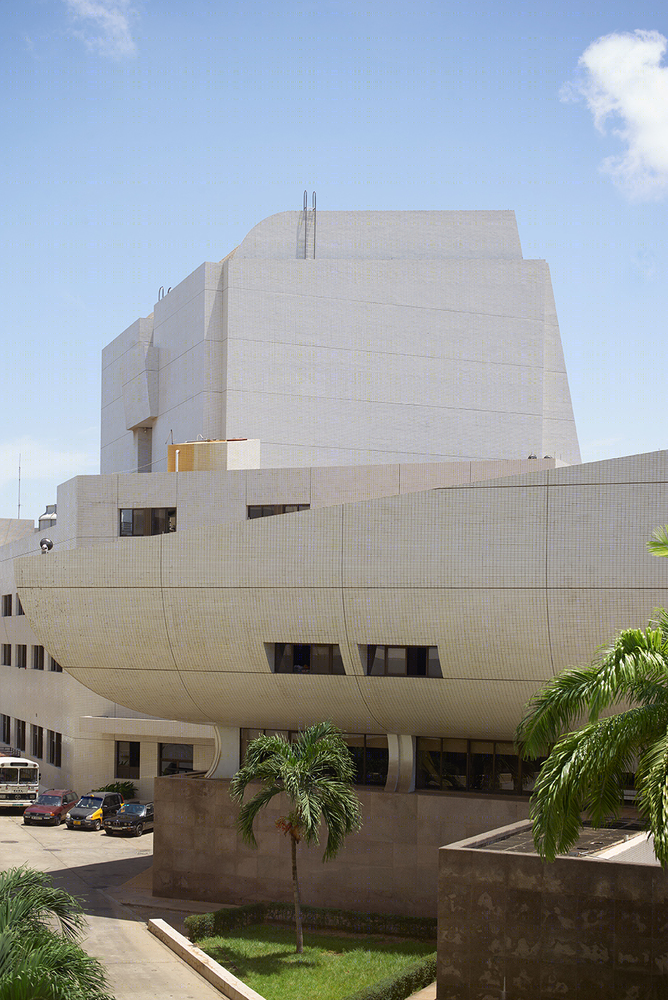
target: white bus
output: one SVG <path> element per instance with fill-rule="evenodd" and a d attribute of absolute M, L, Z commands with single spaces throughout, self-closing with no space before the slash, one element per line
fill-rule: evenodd
<path fill-rule="evenodd" d="M 33 804 L 37 797 L 40 777 L 39 764 L 27 759 L 17 749 L 0 745 L 0 809 L 4 807 L 23 807 Z"/>

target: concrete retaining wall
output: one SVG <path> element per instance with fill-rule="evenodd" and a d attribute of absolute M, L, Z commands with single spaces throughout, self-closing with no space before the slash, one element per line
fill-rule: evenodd
<path fill-rule="evenodd" d="M 299 848 L 299 868 L 303 903 L 365 911 L 434 917 L 436 913 L 438 849 L 442 844 L 527 817 L 528 800 L 513 798 L 444 795 L 429 793 L 387 793 L 380 789 L 358 789 L 363 815 L 362 831 L 351 836 L 338 857 L 324 865 L 322 861 L 326 833 L 319 848 Z M 257 851 L 244 844 L 236 829 L 237 809 L 229 797 L 229 782 L 215 779 L 168 777 L 155 780 L 156 827 L 154 841 L 153 892 L 159 896 L 217 901 L 236 904 L 260 901 L 292 901 L 289 842 L 275 827 L 276 819 L 288 811 L 286 803 L 277 797 L 256 820 Z"/>

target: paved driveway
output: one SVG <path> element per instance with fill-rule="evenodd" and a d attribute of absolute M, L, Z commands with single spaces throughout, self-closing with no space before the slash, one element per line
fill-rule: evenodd
<path fill-rule="evenodd" d="M 222 995 L 176 958 L 170 950 L 149 933 L 144 922 L 147 913 L 141 918 L 106 894 L 148 869 L 152 862 L 153 833 L 146 833 L 141 838 L 110 837 L 102 833 L 68 830 L 65 826 L 55 827 L 23 826 L 20 812 L 9 813 L 2 811 L 0 815 L 0 870 L 25 864 L 50 873 L 57 885 L 82 898 L 87 918 L 88 932 L 83 943 L 88 952 L 98 957 L 106 967 L 113 993 L 118 1000 L 202 1000 L 219 999 Z M 167 913 L 156 912 L 149 915 L 160 915 L 177 926 L 179 922 Z"/>

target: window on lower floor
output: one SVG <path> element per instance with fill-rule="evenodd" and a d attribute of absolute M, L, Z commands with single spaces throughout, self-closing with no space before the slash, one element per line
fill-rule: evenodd
<path fill-rule="evenodd" d="M 264 517 L 310 509 L 310 504 L 265 504 L 261 505 L 247 505 L 247 519 L 254 519 Z"/>
<path fill-rule="evenodd" d="M 158 535 L 176 531 L 176 508 L 125 508 L 119 510 L 119 533 L 121 537 L 130 537 Z"/>
<path fill-rule="evenodd" d="M 11 744 L 11 719 L 9 715 L 0 714 L 0 742 L 6 745 Z"/>
<path fill-rule="evenodd" d="M 56 767 L 61 767 L 62 747 L 62 734 L 49 730 L 47 732 L 48 756 L 48 763 Z"/>
<path fill-rule="evenodd" d="M 437 646 L 404 646 L 370 645 L 366 647 L 367 653 L 367 675 L 374 676 L 384 676 L 442 677 Z"/>
<path fill-rule="evenodd" d="M 31 725 L 31 740 L 32 756 L 36 757 L 40 760 L 43 756 L 43 727 L 34 725 Z"/>
<path fill-rule="evenodd" d="M 115 748 L 115 777 L 122 779 L 139 779 L 140 775 L 140 743 L 137 741 L 116 741 Z"/>
<path fill-rule="evenodd" d="M 193 770 L 193 745 L 187 744 L 159 744 L 159 763 L 158 774 L 162 776 L 169 775 L 174 775 L 189 772 Z"/>
<path fill-rule="evenodd" d="M 44 670 L 44 647 L 40 645 L 32 645 L 32 668 L 38 670 Z"/>
<path fill-rule="evenodd" d="M 349 749 L 355 766 L 355 776 L 353 780 L 355 784 L 384 786 L 387 780 L 388 766 L 388 744 L 386 735 L 371 735 L 344 733 L 343 738 Z M 244 762 L 249 743 L 261 735 L 277 735 L 289 742 L 295 742 L 299 737 L 300 731 L 263 729 L 240 729 L 240 762 Z"/>
<path fill-rule="evenodd" d="M 2 596 L 2 617 L 8 617 L 12 615 L 12 594 L 6 594 Z"/>
<path fill-rule="evenodd" d="M 11 650 L 12 649 L 11 644 L 3 643 L 2 646 L 2 665 L 11 666 L 12 659 Z"/>
<path fill-rule="evenodd" d="M 335 644 L 310 644 L 274 643 L 274 672 L 281 673 L 334 674 L 341 675 L 345 673 L 339 647 Z"/>
<path fill-rule="evenodd" d="M 417 738 L 417 758 L 416 783 L 419 788 L 453 791 L 484 792 L 515 794 L 530 794 L 544 759 L 527 761 L 518 756 L 512 742 L 459 739 Z"/>
<path fill-rule="evenodd" d="M 27 668 L 27 644 L 17 644 L 16 649 L 16 666 L 19 668 Z"/>
<path fill-rule="evenodd" d="M 55 672 L 62 672 L 62 668 L 58 662 L 52 657 L 49 658 L 50 664 L 50 671 Z"/>
<path fill-rule="evenodd" d="M 15 745 L 18 750 L 25 752 L 26 746 L 26 724 L 24 720 L 15 719 L 14 729 L 15 727 Z"/>
<path fill-rule="evenodd" d="M 355 768 L 354 783 L 360 785 L 385 786 L 387 779 L 389 754 L 386 735 L 344 734 L 344 739 L 354 760 Z"/>

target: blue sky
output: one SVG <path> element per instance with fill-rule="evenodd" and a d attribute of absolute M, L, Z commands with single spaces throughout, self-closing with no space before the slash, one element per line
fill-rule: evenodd
<path fill-rule="evenodd" d="M 56 496 L 56 483 L 98 469 L 100 349 L 137 318 L 151 313 L 160 286 L 175 285 L 205 260 L 220 260 L 260 220 L 278 211 L 301 208 L 303 188 L 317 191 L 319 209 L 515 209 L 525 258 L 546 258 L 550 266 L 584 461 L 668 447 L 665 392 L 660 373 L 665 354 L 668 295 L 665 219 L 668 194 L 668 19 L 648 4 L 574 2 L 541 8 L 536 3 L 364 2 L 299 0 L 214 3 L 197 0 L 21 0 L 0 12 L 0 118 L 3 240 L 0 249 L 1 340 L 0 517 L 16 516 L 18 459 L 22 454 L 22 516 L 35 518 Z"/>

